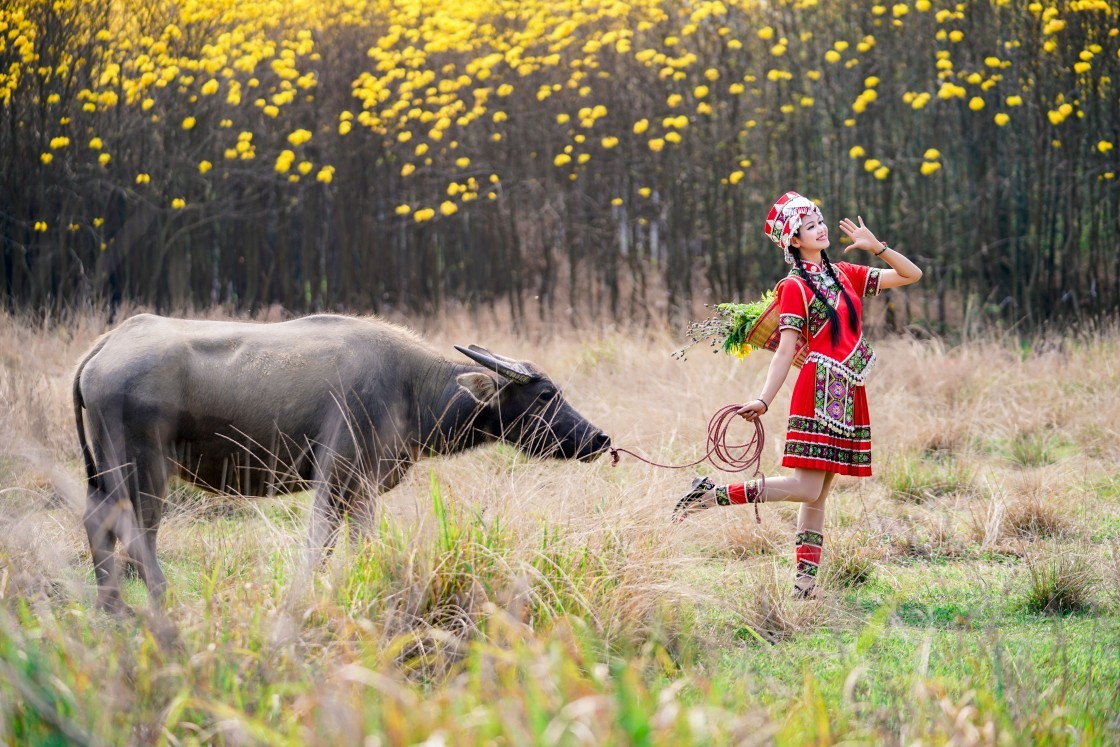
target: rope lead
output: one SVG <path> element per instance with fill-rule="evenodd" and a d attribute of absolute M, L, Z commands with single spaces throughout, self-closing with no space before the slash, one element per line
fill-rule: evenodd
<path fill-rule="evenodd" d="M 758 416 L 752 421 L 756 430 L 752 437 L 743 444 L 729 444 L 727 432 L 741 405 L 733 404 L 722 408 L 714 414 L 709 422 L 707 436 L 707 452 L 699 459 L 691 463 L 680 465 L 668 465 L 654 462 L 626 449 L 611 447 L 612 466 L 616 466 L 622 453 L 628 454 L 645 463 L 655 467 L 667 469 L 682 469 L 695 466 L 707 460 L 717 469 L 729 473 L 743 472 L 753 467 L 755 476 L 760 473 L 759 467 L 765 439 L 763 426 Z"/>

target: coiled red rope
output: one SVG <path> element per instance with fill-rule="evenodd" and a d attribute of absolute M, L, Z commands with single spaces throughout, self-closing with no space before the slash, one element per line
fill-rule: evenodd
<path fill-rule="evenodd" d="M 742 405 L 732 404 L 719 409 L 709 421 L 707 436 L 707 452 L 699 459 L 691 463 L 680 465 L 670 465 L 657 463 L 626 449 L 610 447 L 613 467 L 619 463 L 619 454 L 627 454 L 649 465 L 666 469 L 682 469 L 695 466 L 707 460 L 717 469 L 731 473 L 739 473 L 754 468 L 754 475 L 758 475 L 760 462 L 765 439 L 763 425 L 758 417 L 753 419 L 754 433 L 747 442 L 739 444 L 728 444 L 728 429 Z"/>

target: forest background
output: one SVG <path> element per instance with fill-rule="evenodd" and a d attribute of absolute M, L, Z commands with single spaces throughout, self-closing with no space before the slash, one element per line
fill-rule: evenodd
<path fill-rule="evenodd" d="M 831 224 L 857 214 L 927 271 L 920 291 L 898 293 L 886 311 L 887 326 L 927 325 L 938 332 L 991 321 L 1039 324 L 1112 314 L 1120 301 L 1120 202 L 1116 174 L 1120 169 L 1120 8 L 1108 2 L 816 2 L 605 0 L 530 2 L 195 0 L 13 0 L 0 11 L 0 280 L 8 311 L 134 302 L 162 311 L 218 305 L 251 313 L 276 303 L 296 313 L 324 310 L 430 313 L 452 306 L 507 309 L 514 320 L 678 321 L 706 303 L 755 297 L 785 270 L 760 228 L 770 203 L 789 188 L 818 200 Z"/>

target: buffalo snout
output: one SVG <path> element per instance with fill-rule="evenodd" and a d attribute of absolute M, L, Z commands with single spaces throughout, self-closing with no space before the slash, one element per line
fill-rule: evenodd
<path fill-rule="evenodd" d="M 611 440 L 609 436 L 604 432 L 600 431 L 593 436 L 581 446 L 576 458 L 582 462 L 590 462 L 595 460 L 610 448 Z"/>

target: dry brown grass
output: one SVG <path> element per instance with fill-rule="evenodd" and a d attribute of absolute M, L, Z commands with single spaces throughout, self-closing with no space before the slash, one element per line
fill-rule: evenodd
<path fill-rule="evenodd" d="M 1016 540 L 1028 541 L 1069 531 L 1071 511 L 1083 501 L 1070 476 L 1105 473 L 1111 448 L 1085 442 L 1102 412 L 1115 411 L 1120 394 L 1120 374 L 1109 362 L 1117 344 L 1108 337 L 1053 353 L 1028 355 L 1002 341 L 978 341 L 962 347 L 900 339 L 879 343 L 880 369 L 870 383 L 877 477 L 868 481 L 840 480 L 828 516 L 826 562 L 860 554 L 834 580 L 858 578 L 883 558 L 869 548 L 885 547 L 893 557 L 954 556 Z M 704 599 L 707 590 L 688 579 L 695 557 L 749 559 L 791 555 L 795 506 L 763 506 L 763 525 L 755 525 L 752 512 L 707 512 L 679 528 L 668 525 L 669 510 L 692 475 L 653 469 L 625 456 L 616 468 L 604 459 L 590 466 L 532 461 L 507 448 L 492 447 L 453 457 L 422 462 L 381 503 L 391 516 L 419 527 L 429 518 L 431 482 L 444 486 L 449 501 L 488 520 L 496 518 L 527 546 L 517 549 L 528 558 L 540 526 L 561 527 L 568 542 L 592 548 L 612 542 L 626 547 L 627 567 L 618 570 L 652 598 L 671 592 Z M 708 416 L 723 404 L 748 400 L 760 388 L 770 357 L 759 355 L 741 362 L 699 351 L 682 363 L 669 356 L 681 341 L 667 332 L 602 329 L 576 332 L 543 326 L 514 336 L 499 318 L 455 316 L 431 326 L 426 338 L 437 350 L 454 357 L 450 345 L 476 342 L 509 356 L 532 359 L 551 373 L 577 408 L 612 435 L 615 443 L 664 462 L 688 462 L 701 453 Z M 63 319 L 0 318 L 0 428 L 10 435 L 0 451 L 0 479 L 6 523 L 2 544 L 13 578 L 46 575 L 78 592 L 86 581 L 88 557 L 79 519 L 83 498 L 70 397 L 71 374 L 79 357 L 107 326 L 104 316 L 89 314 Z M 252 556 L 239 541 L 202 540 L 196 525 L 232 511 L 257 511 L 226 499 L 195 501 L 189 496 L 177 504 L 194 508 L 171 514 L 161 535 L 161 553 L 206 564 L 236 544 L 240 558 Z M 919 467 L 948 463 L 967 478 L 967 489 L 928 487 L 923 507 L 889 502 L 890 481 L 906 458 Z M 1007 458 L 1007 444 L 1043 429 L 1070 446 L 1054 451 L 1057 463 L 1028 469 Z M 271 513 L 266 536 L 250 544 L 254 552 L 298 542 L 304 528 L 299 501 L 277 522 Z M 780 469 L 783 418 L 767 418 L 768 440 L 762 464 L 771 475 Z M 788 401 L 788 384 L 771 409 L 780 414 Z M 849 536 L 829 530 L 856 522 L 862 526 Z M 260 318 L 280 316 L 274 309 Z"/>

